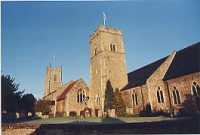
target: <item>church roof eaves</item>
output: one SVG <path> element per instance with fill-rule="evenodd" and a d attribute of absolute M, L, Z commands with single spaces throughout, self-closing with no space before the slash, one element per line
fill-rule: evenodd
<path fill-rule="evenodd" d="M 62 93 L 58 96 L 56 100 L 59 101 L 65 99 L 65 95 L 70 91 L 77 82 L 78 80 L 74 81 L 72 81 L 71 84 L 68 85 Z"/>
<path fill-rule="evenodd" d="M 192 44 L 192 45 L 181 50 L 177 52 L 168 70 L 163 79 L 163 80 L 167 80 L 175 78 L 188 74 L 198 72 L 200 72 L 200 42 L 196 42 L 198 43 Z"/>
<path fill-rule="evenodd" d="M 200 72 L 200 42 L 197 42 L 197 43 L 190 45 L 190 46 L 178 51 L 175 56 L 170 66 L 163 79 L 164 81 L 167 80 L 182 76 L 188 74 L 198 72 Z M 155 70 L 165 61 L 168 56 L 157 61 L 147 65 L 143 67 L 129 73 L 128 74 L 128 83 L 125 87 L 121 89 L 122 91 L 125 90 L 139 86 L 140 86 L 146 83 L 146 81 Z"/>
<path fill-rule="evenodd" d="M 166 57 L 165 57 L 154 62 L 145 66 L 134 71 L 128 73 L 128 84 L 123 88 L 121 89 L 124 90 L 129 89 L 135 87 L 140 86 L 146 83 L 146 81 L 159 66 L 165 61 L 168 56 Z"/>

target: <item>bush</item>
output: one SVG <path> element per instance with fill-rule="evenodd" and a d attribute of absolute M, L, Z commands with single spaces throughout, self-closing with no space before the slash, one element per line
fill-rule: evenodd
<path fill-rule="evenodd" d="M 51 105 L 53 104 L 52 101 L 44 100 L 38 100 L 36 103 L 35 107 L 35 111 L 38 112 L 42 112 L 43 115 L 49 115 L 49 114 L 51 111 Z"/>
<path fill-rule="evenodd" d="M 183 107 L 181 108 L 179 114 L 178 112 L 178 116 L 196 116 L 200 110 L 200 106 L 199 108 L 200 102 L 200 97 L 191 95 L 191 94 L 187 95 L 186 94 L 186 98 L 185 100 L 182 104 Z"/>
<path fill-rule="evenodd" d="M 163 110 L 158 111 L 154 112 L 156 111 L 152 112 L 150 104 L 147 104 L 144 109 L 144 110 L 139 113 L 139 116 L 146 117 L 162 116 L 169 116 L 171 115 L 167 112 L 161 111 Z"/>
<path fill-rule="evenodd" d="M 69 114 L 69 116 L 74 117 L 78 116 L 77 115 L 77 114 L 75 111 L 71 111 Z"/>
<path fill-rule="evenodd" d="M 140 111 L 139 116 L 152 116 L 152 113 L 150 104 L 147 104 L 144 109 L 145 110 Z"/>

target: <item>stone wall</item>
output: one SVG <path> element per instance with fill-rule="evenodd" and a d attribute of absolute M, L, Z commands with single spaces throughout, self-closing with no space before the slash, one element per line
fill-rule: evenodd
<path fill-rule="evenodd" d="M 146 85 L 142 85 L 142 86 L 135 87 L 121 92 L 122 93 L 122 97 L 125 103 L 127 108 L 126 110 L 128 114 L 138 114 L 145 109 L 145 108 L 149 102 L 148 99 L 148 92 L 147 87 Z M 136 93 L 137 97 L 137 105 L 134 100 L 133 102 L 133 97 Z"/>
<path fill-rule="evenodd" d="M 64 110 L 66 113 L 68 117 L 71 111 L 72 112 L 77 112 L 75 113 L 79 116 L 81 111 L 85 109 L 83 108 L 89 107 L 89 104 L 86 105 L 85 102 L 77 102 L 77 94 L 80 89 L 84 91 L 85 91 L 85 96 L 89 96 L 89 89 L 83 80 L 79 80 L 71 90 L 69 90 L 69 92 L 67 94 L 65 99 L 64 100 L 65 103 Z"/>
<path fill-rule="evenodd" d="M 65 104 L 65 100 L 59 100 L 58 102 L 57 100 L 56 107 L 56 112 L 60 113 L 64 113 L 66 111 L 64 110 Z"/>
<path fill-rule="evenodd" d="M 150 91 L 152 100 L 151 108 L 154 112 L 161 111 L 168 112 L 173 108 L 176 112 L 181 111 L 179 110 L 183 108 L 183 103 L 184 103 L 188 95 L 192 95 L 192 86 L 193 82 L 196 82 L 200 87 L 200 72 L 196 73 L 194 73 L 175 78 L 170 80 L 164 81 L 155 81 L 157 82 L 150 85 L 156 87 L 160 87 L 160 90 L 163 90 L 164 98 L 164 103 L 158 103 L 156 90 L 152 90 L 151 93 Z M 136 114 L 142 111 L 146 106 L 149 102 L 148 98 L 149 92 L 148 91 L 147 85 L 143 85 L 141 86 L 135 87 L 133 88 L 122 91 L 121 91 L 123 99 L 127 107 L 127 113 L 132 114 Z M 180 96 L 181 104 L 175 104 L 174 101 L 173 95 L 172 93 L 174 89 L 175 86 L 178 91 L 179 91 Z M 138 97 L 138 105 L 133 105 L 133 101 L 132 97 L 133 93 L 137 93 Z M 143 98 L 142 96 L 143 94 Z"/>
<path fill-rule="evenodd" d="M 91 89 L 90 99 L 93 110 L 98 109 L 103 110 L 104 106 L 104 104 L 105 92 L 108 81 L 110 81 L 114 92 L 116 88 L 120 89 L 126 85 L 127 83 L 127 73 L 125 57 L 125 52 L 122 34 L 119 30 L 108 27 L 102 26 L 101 26 L 97 28 L 97 30 L 91 35 L 90 40 L 90 67 L 91 85 L 90 89 Z M 114 52 L 111 48 L 111 44 L 115 46 L 115 50 Z M 99 102 L 97 102 L 97 98 L 100 98 Z"/>
<path fill-rule="evenodd" d="M 199 86 L 200 84 L 200 72 L 196 73 L 194 73 L 179 77 L 169 80 L 165 81 L 167 82 L 170 94 L 170 99 L 172 100 L 170 100 L 172 107 L 176 109 L 176 110 L 180 110 L 178 109 L 182 108 L 182 104 L 175 104 L 174 102 L 174 98 L 172 93 L 174 89 L 175 86 L 178 91 L 179 91 L 181 103 L 183 103 L 186 99 L 187 95 L 191 95 L 193 94 L 192 91 L 192 86 L 193 82 L 196 82 Z"/>
<path fill-rule="evenodd" d="M 162 79 L 163 79 L 170 65 L 176 54 L 176 52 L 174 52 L 169 56 L 167 58 L 156 70 L 147 80 L 146 82 L 148 89 L 148 95 L 152 111 L 156 111 L 154 112 L 161 111 L 165 111 L 169 110 L 170 106 L 169 101 L 169 94 L 168 89 L 165 83 Z M 160 102 L 159 104 L 157 94 L 158 91 L 162 91 L 163 92 L 164 102 Z"/>
<path fill-rule="evenodd" d="M 122 95 L 125 102 L 127 106 L 127 112 L 133 114 L 141 112 L 146 106 L 148 104 L 150 104 L 152 112 L 159 112 L 161 111 L 166 112 L 170 112 L 170 110 L 174 108 L 174 109 L 178 111 L 182 108 L 187 96 L 192 94 L 192 90 L 191 90 L 193 82 L 196 82 L 199 86 L 200 84 L 200 73 L 193 73 L 179 77 L 171 79 L 172 80 L 163 81 L 163 79 L 174 58 L 177 52 L 173 52 L 155 71 L 147 80 L 145 85 L 139 86 L 122 91 Z M 179 91 L 181 103 L 179 104 L 174 104 L 174 98 L 172 93 L 173 93 L 174 88 L 175 88 Z M 137 95 L 138 101 L 138 105 L 134 105 L 132 94 L 133 96 L 135 92 Z M 158 97 L 158 91 L 162 91 L 163 95 L 163 102 L 159 102 Z"/>
<path fill-rule="evenodd" d="M 37 130 L 36 129 L 40 127 L 40 125 L 30 124 L 3 124 L 2 127 L 2 134 L 5 135 L 28 135 L 33 133 Z"/>

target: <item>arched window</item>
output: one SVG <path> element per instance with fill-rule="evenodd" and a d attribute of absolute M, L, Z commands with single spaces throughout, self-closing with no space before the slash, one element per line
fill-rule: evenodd
<path fill-rule="evenodd" d="M 158 90 L 157 93 L 157 97 L 158 103 L 162 102 L 160 100 L 160 95 Z"/>
<path fill-rule="evenodd" d="M 132 101 L 134 106 L 138 105 L 138 102 L 137 93 L 133 93 L 135 94 L 132 94 Z"/>
<path fill-rule="evenodd" d="M 116 51 L 116 46 L 114 44 L 110 44 L 110 50 L 114 52 Z"/>
<path fill-rule="evenodd" d="M 164 100 L 163 91 L 160 91 L 160 96 L 161 94 L 160 98 L 161 96 L 161 102 L 164 103 Z"/>
<path fill-rule="evenodd" d="M 86 96 L 85 95 L 85 91 L 83 91 L 83 96 L 82 97 L 84 101 Z"/>
<path fill-rule="evenodd" d="M 110 44 L 110 49 L 112 52 L 112 44 Z"/>
<path fill-rule="evenodd" d="M 83 100 L 83 93 L 81 91 L 80 96 L 80 101 L 82 104 Z"/>
<path fill-rule="evenodd" d="M 164 103 L 164 98 L 163 93 L 162 89 L 161 91 L 159 86 L 158 88 L 157 93 L 157 99 L 158 103 Z"/>
<path fill-rule="evenodd" d="M 95 56 L 97 53 L 97 48 L 95 48 L 94 53 Z"/>
<path fill-rule="evenodd" d="M 79 99 L 79 90 L 77 93 L 77 102 L 79 103 L 80 102 Z"/>
<path fill-rule="evenodd" d="M 113 52 L 117 51 L 116 50 L 115 45 L 113 45 Z"/>
<path fill-rule="evenodd" d="M 192 87 L 192 94 L 195 96 L 200 96 L 200 86 L 195 82 L 193 82 Z"/>
<path fill-rule="evenodd" d="M 99 106 L 100 102 L 100 98 L 99 94 L 97 95 L 96 96 L 96 102 Z"/>
<path fill-rule="evenodd" d="M 78 89 L 77 96 L 77 102 L 80 103 L 84 102 L 86 95 L 85 96 L 85 91 L 84 91 L 80 89 L 79 91 Z"/>
<path fill-rule="evenodd" d="M 180 95 L 179 91 L 175 88 L 177 87 L 174 87 L 174 90 L 172 92 L 174 103 L 175 104 L 181 104 Z"/>

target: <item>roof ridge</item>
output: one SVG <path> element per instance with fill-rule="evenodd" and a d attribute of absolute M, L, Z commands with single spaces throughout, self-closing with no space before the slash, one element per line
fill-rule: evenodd
<path fill-rule="evenodd" d="M 167 58 L 169 55 L 166 56 L 161 58 L 156 60 L 156 61 L 150 63 L 143 66 L 132 71 L 127 74 L 129 74 L 143 69 L 146 67 L 148 67 L 148 66 L 156 63 Z"/>
<path fill-rule="evenodd" d="M 198 45 L 200 45 L 200 42 L 196 42 L 196 43 L 190 45 L 185 47 L 185 48 L 178 50 L 177 53 L 180 52 L 190 49 L 197 46 Z"/>
<path fill-rule="evenodd" d="M 62 100 L 66 94 L 66 92 L 67 94 L 72 87 L 73 89 L 73 87 L 76 83 L 77 82 L 79 81 L 77 80 L 75 80 L 71 82 L 65 89 L 56 99 L 57 100 Z"/>

